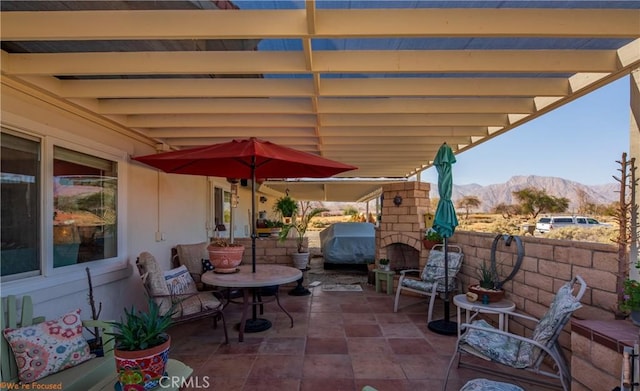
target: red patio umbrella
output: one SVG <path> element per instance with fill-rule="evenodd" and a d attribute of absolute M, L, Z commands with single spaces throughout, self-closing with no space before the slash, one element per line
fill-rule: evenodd
<path fill-rule="evenodd" d="M 282 146 L 252 137 L 248 139 L 234 140 L 229 142 L 194 148 L 137 157 L 133 159 L 162 170 L 168 173 L 224 177 L 231 178 L 251 179 L 252 203 L 252 269 L 255 273 L 256 262 L 255 255 L 256 226 L 255 211 L 255 184 L 256 178 L 262 179 L 311 177 L 316 178 L 329 177 L 342 172 L 356 169 L 357 167 L 330 160 L 319 156 Z"/>

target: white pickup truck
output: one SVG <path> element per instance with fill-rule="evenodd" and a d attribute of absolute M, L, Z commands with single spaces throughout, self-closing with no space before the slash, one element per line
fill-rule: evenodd
<path fill-rule="evenodd" d="M 600 222 L 593 218 L 581 216 L 551 216 L 549 217 L 542 217 L 536 224 L 536 231 L 543 233 L 549 232 L 550 230 L 568 226 L 576 226 L 585 228 L 610 226 L 610 224 Z"/>

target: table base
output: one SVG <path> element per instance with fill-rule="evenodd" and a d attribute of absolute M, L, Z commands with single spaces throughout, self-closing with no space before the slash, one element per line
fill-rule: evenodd
<path fill-rule="evenodd" d="M 442 319 L 440 320 L 436 320 L 428 323 L 428 328 L 432 331 L 439 334 L 446 335 L 456 335 L 458 330 L 457 322 L 453 322 L 449 320 Z"/>
<path fill-rule="evenodd" d="M 248 333 L 252 333 L 261 332 L 267 330 L 272 327 L 272 322 L 267 319 L 262 318 L 258 318 L 254 319 L 252 318 L 246 320 L 245 329 L 244 327 L 244 332 Z"/>
<path fill-rule="evenodd" d="M 310 290 L 306 288 L 302 285 L 302 279 L 300 279 L 297 284 L 295 288 L 294 288 L 289 291 L 289 295 L 296 296 L 306 296 L 311 294 Z"/>

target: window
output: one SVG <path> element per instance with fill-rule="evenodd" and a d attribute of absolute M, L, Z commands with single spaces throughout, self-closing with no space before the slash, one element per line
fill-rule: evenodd
<path fill-rule="evenodd" d="M 38 274 L 40 269 L 41 247 L 40 249 L 41 233 L 38 225 L 41 220 L 40 199 L 41 190 L 40 157 L 41 143 L 37 140 L 17 137 L 3 132 L 0 136 L 1 155 L 0 181 L 1 203 L 1 237 L 0 262 L 1 276 L 21 275 L 28 276 Z"/>
<path fill-rule="evenodd" d="M 1 151 L 1 191 L 2 201 L 1 240 L 1 272 L 2 282 L 47 273 L 51 270 L 81 263 L 117 257 L 118 240 L 117 231 L 118 202 L 117 198 L 118 188 L 117 162 L 54 145 L 48 147 L 39 139 L 2 130 L 0 141 Z"/>
<path fill-rule="evenodd" d="M 231 217 L 231 193 L 215 186 L 214 191 L 214 231 L 218 232 L 213 234 L 219 237 L 227 237 L 230 235 L 227 233 L 230 229 Z"/>
<path fill-rule="evenodd" d="M 54 268 L 90 261 L 110 258 L 117 256 L 117 231 L 116 227 L 117 205 L 117 163 L 59 147 L 54 147 L 53 182 L 54 193 L 53 240 L 54 247 L 53 260 Z"/>

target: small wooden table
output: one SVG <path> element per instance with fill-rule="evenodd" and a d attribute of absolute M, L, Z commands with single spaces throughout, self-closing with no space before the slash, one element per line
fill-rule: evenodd
<path fill-rule="evenodd" d="M 189 384 L 188 379 L 194 370 L 192 368 L 177 360 L 169 359 L 166 368 L 167 376 L 161 380 L 161 384 L 153 390 L 160 390 L 177 391 Z M 106 378 L 89 389 L 89 391 L 114 391 L 116 382 L 118 382 L 118 376 L 114 369 L 112 377 Z"/>
<path fill-rule="evenodd" d="M 376 292 L 379 293 L 381 292 L 381 281 L 386 281 L 386 291 L 387 295 L 393 294 L 393 285 L 394 281 L 395 271 L 387 271 L 380 269 L 374 269 L 375 277 L 375 282 Z"/>
<path fill-rule="evenodd" d="M 230 288 L 243 288 L 243 309 L 241 321 L 239 328 L 239 342 L 243 341 L 244 332 L 254 332 L 268 330 L 271 326 L 271 322 L 266 319 L 257 319 L 255 312 L 255 306 L 261 304 L 256 298 L 256 289 L 269 286 L 280 285 L 296 281 L 302 278 L 302 271 L 293 267 L 281 265 L 267 264 L 258 264 L 254 273 L 251 265 L 240 265 L 238 273 L 219 274 L 209 271 L 204 273 L 201 278 L 203 283 L 216 286 Z M 278 293 L 276 291 L 275 300 L 280 308 L 291 320 L 291 327 L 293 327 L 293 319 L 289 313 L 283 308 L 279 301 Z M 247 320 L 247 311 L 251 305 L 254 309 L 252 319 Z M 253 293 L 253 303 L 250 299 L 251 293 Z M 246 330 L 248 324 L 250 327 Z"/>
<path fill-rule="evenodd" d="M 470 314 L 471 310 L 478 310 L 479 313 L 495 314 L 499 314 L 499 329 L 503 331 L 508 331 L 508 323 L 509 319 L 508 312 L 514 311 L 516 307 L 514 302 L 506 299 L 503 299 L 499 301 L 487 304 L 483 304 L 479 301 L 471 302 L 467 299 L 466 294 L 460 294 L 453 297 L 453 302 L 457 307 L 458 337 L 460 336 L 461 313 L 461 309 L 465 309 L 466 320 L 465 323 L 469 323 Z M 495 309 L 501 310 L 496 312 Z"/>

